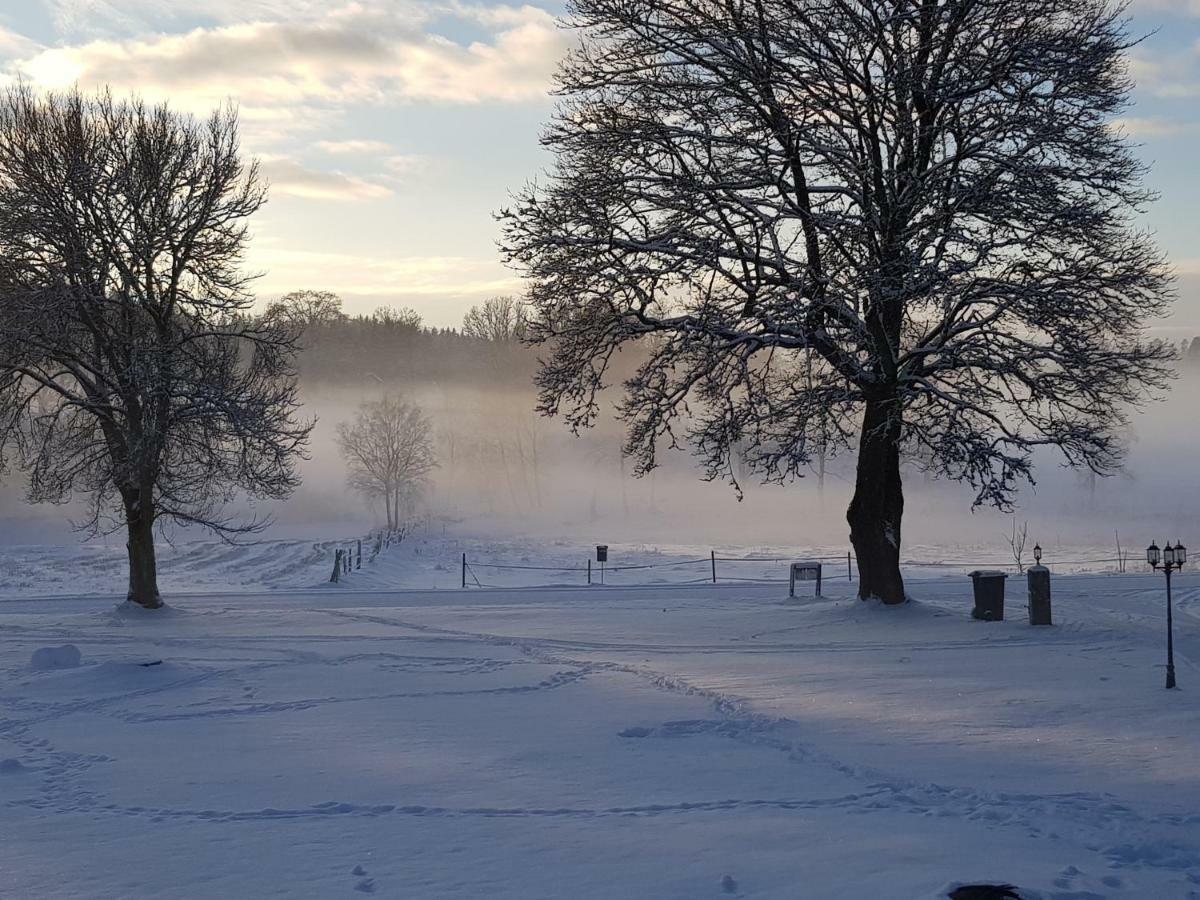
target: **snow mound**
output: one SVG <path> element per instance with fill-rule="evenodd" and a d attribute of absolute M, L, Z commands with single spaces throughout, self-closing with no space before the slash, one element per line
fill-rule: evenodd
<path fill-rule="evenodd" d="M 153 622 L 178 615 L 178 611 L 165 603 L 157 609 L 151 609 L 134 602 L 127 600 L 118 604 L 113 610 L 113 615 L 116 620 L 141 621 L 148 621 Z"/>
<path fill-rule="evenodd" d="M 31 668 L 37 671 L 78 668 L 81 664 L 81 654 L 78 648 L 73 645 L 68 644 L 55 647 L 43 647 L 34 651 L 31 660 Z"/>
<path fill-rule="evenodd" d="M 16 758 L 0 759 L 0 775 L 18 774 L 26 771 L 26 767 Z"/>

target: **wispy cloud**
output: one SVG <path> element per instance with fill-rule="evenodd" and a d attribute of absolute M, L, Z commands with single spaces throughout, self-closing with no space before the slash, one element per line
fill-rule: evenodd
<path fill-rule="evenodd" d="M 516 291 L 520 282 L 495 261 L 456 256 L 416 257 L 379 257 L 361 254 L 335 253 L 277 247 L 260 241 L 255 244 L 250 259 L 251 266 L 265 273 L 257 288 L 261 296 L 317 285 L 342 293 L 370 296 L 396 296 L 418 298 L 469 298 Z"/>
<path fill-rule="evenodd" d="M 1184 99 L 1200 95 L 1200 44 L 1193 44 L 1182 51 L 1151 54 L 1144 48 L 1137 49 L 1129 58 L 1129 68 L 1139 91 L 1154 96 L 1167 99 Z"/>
<path fill-rule="evenodd" d="M 243 23 L 275 19 L 295 19 L 318 18 L 328 13 L 332 5 L 328 0 L 206 0 L 186 3 L 169 0 L 40 0 L 58 34 L 68 41 L 126 35 L 132 33 L 161 32 L 186 30 L 201 22 L 213 25 Z M 417 8 L 411 0 L 385 0 L 395 8 L 405 5 Z M 360 0 L 360 3 L 378 3 L 382 0 Z"/>
<path fill-rule="evenodd" d="M 47 47 L 0 29 L 0 84 L 21 78 L 37 87 L 50 89 L 111 87 L 116 93 L 135 92 L 151 101 L 167 101 L 178 109 L 202 115 L 231 100 L 240 109 L 247 146 L 261 150 L 286 145 L 298 136 L 335 129 L 349 111 L 363 107 L 418 103 L 455 106 L 526 103 L 545 99 L 554 69 L 565 50 L 566 38 L 547 11 L 531 6 L 497 8 L 484 13 L 472 7 L 404 4 L 392 1 L 332 7 L 323 3 L 278 4 L 250 1 L 242 12 L 288 17 L 241 20 L 233 3 L 205 4 L 204 14 L 231 21 L 174 32 L 139 30 Z M 101 17 L 107 6 L 102 0 L 58 3 L 60 16 L 78 22 Z M 485 33 L 475 41 L 456 41 L 436 32 L 435 23 L 457 20 Z M 145 1 L 118 5 L 141 21 L 154 21 L 154 10 L 181 5 Z M 367 152 L 372 142 L 332 141 L 326 152 Z"/>
<path fill-rule="evenodd" d="M 404 102 L 471 104 L 486 102 L 516 103 L 544 98 L 565 39 L 548 12 L 532 7 L 511 8 L 490 18 L 493 27 L 487 39 L 461 44 L 426 29 L 430 22 L 388 9 L 351 5 L 311 19 L 238 23 L 130 39 L 104 39 L 16 54 L 8 69 L 43 87 L 60 88 L 78 83 L 85 87 L 107 85 L 196 110 L 207 110 L 230 97 L 250 113 L 272 115 L 278 110 L 355 103 Z M 487 18 L 470 11 L 450 12 L 486 24 Z"/>
<path fill-rule="evenodd" d="M 1161 117 L 1125 117 L 1114 121 L 1113 125 L 1128 135 L 1135 138 L 1164 138 L 1194 132 L 1200 127 L 1200 123 L 1189 121 L 1174 120 Z"/>
<path fill-rule="evenodd" d="M 377 199 L 391 195 L 392 190 L 386 186 L 357 177 L 334 171 L 320 171 L 307 168 L 295 160 L 280 156 L 265 155 L 260 157 L 263 173 L 267 178 L 272 193 L 310 199 L 349 202 Z"/>
<path fill-rule="evenodd" d="M 376 156 L 391 153 L 393 149 L 392 145 L 382 141 L 359 139 L 352 140 L 324 141 L 317 142 L 316 147 L 326 153 L 336 155 L 367 155 Z"/>
<path fill-rule="evenodd" d="M 12 59 L 25 57 L 34 55 L 43 49 L 38 43 L 18 33 L 0 25 L 0 60 L 7 58 Z"/>
<path fill-rule="evenodd" d="M 1147 14 L 1162 13 L 1191 16 L 1200 16 L 1200 0 L 1134 0 L 1131 7 L 1135 13 L 1143 13 Z"/>

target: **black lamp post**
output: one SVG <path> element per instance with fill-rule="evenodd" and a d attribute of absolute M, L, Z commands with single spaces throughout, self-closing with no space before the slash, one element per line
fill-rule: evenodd
<path fill-rule="evenodd" d="M 1043 554 L 1042 549 L 1038 543 L 1035 543 L 1033 550 L 1033 554 L 1035 559 L 1035 563 L 1040 566 Z"/>
<path fill-rule="evenodd" d="M 1181 569 L 1186 561 L 1186 548 L 1178 541 L 1173 548 L 1168 541 L 1161 550 L 1154 542 L 1147 549 L 1147 562 L 1156 570 L 1161 567 L 1165 573 L 1167 586 L 1167 662 L 1166 689 L 1176 688 L 1173 652 L 1171 577 L 1172 571 Z"/>

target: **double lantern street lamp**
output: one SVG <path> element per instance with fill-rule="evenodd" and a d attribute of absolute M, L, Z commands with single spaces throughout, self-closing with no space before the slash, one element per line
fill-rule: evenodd
<path fill-rule="evenodd" d="M 1186 548 L 1178 541 L 1173 548 L 1168 541 L 1162 549 L 1152 542 L 1146 553 L 1147 562 L 1155 570 L 1162 568 L 1166 576 L 1167 590 L 1167 660 L 1166 689 L 1176 688 L 1173 656 L 1171 578 L 1172 571 L 1181 569 L 1186 561 Z"/>

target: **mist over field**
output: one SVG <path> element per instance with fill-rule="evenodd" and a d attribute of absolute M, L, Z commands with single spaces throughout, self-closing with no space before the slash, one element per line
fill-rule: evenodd
<path fill-rule="evenodd" d="M 421 352 L 411 356 L 406 374 L 381 377 L 396 360 L 366 356 L 336 377 L 302 377 L 303 414 L 316 420 L 308 458 L 299 465 L 302 483 L 287 502 L 233 505 L 241 515 L 271 518 L 261 537 L 319 539 L 360 535 L 382 523 L 382 508 L 369 507 L 346 483 L 346 466 L 337 448 L 336 425 L 351 419 L 360 402 L 398 394 L 419 405 L 430 418 L 438 463 L 421 508 L 440 524 L 477 537 L 567 537 L 585 542 L 721 545 L 840 546 L 848 544 L 845 511 L 853 489 L 854 456 L 850 452 L 829 461 L 823 487 L 815 471 L 791 484 L 762 484 L 753 474 L 741 472 L 742 500 L 727 482 L 706 483 L 690 452 L 663 450 L 659 469 L 639 479 L 620 451 L 624 431 L 609 411 L 594 427 L 575 437 L 562 421 L 538 415 L 532 377 L 534 351 L 505 346 L 502 359 L 456 378 L 428 378 Z M 1185 364 L 1162 400 L 1132 413 L 1124 468 L 1116 475 L 1102 479 L 1064 466 L 1060 455 L 1047 451 L 1037 456 L 1036 486 L 1023 488 L 1011 515 L 985 507 L 972 509 L 974 493 L 966 486 L 929 478 L 914 465 L 905 465 L 905 546 L 977 544 L 1002 549 L 1013 522 L 1029 524 L 1030 544 L 1112 548 L 1116 530 L 1130 547 L 1176 535 L 1200 507 L 1200 483 L 1192 476 L 1200 433 L 1194 398 L 1200 395 L 1200 367 Z M 0 489 L 0 539 L 12 543 L 75 543 L 80 539 L 69 523 L 84 516 L 78 504 L 29 506 L 22 499 L 20 473 L 12 473 Z M 195 528 L 169 531 L 174 540 L 212 539 L 210 534 Z M 119 531 L 106 540 L 120 546 L 124 537 Z"/>
<path fill-rule="evenodd" d="M 1200 900 L 1200 453 L 1200 177 L 1200 0 L 597 0 L 443 3 L 420 0 L 28 0 L 0 4 L 0 900 L 199 900 L 379 897 L 421 900 Z"/>

